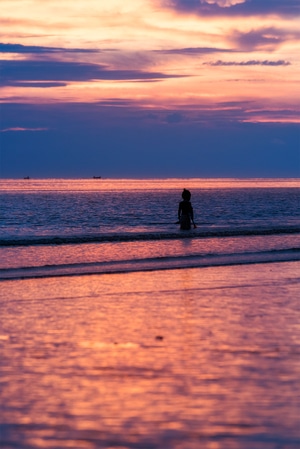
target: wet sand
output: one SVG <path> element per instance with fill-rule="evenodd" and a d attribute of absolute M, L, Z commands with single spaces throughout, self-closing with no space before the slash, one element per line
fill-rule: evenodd
<path fill-rule="evenodd" d="M 297 449 L 300 444 L 300 353 L 299 262 L 275 263 L 114 274 L 6 281 L 1 283 L 0 351 L 1 388 L 0 393 L 0 448 L 38 448 L 199 449 Z"/>

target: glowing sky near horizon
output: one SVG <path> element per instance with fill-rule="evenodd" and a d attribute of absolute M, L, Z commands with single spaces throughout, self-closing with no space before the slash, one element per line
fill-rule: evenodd
<path fill-rule="evenodd" d="M 125 2 L 121 0 L 46 0 L 1 0 L 1 37 L 0 41 L 1 87 L 1 102 L 7 105 L 19 104 L 36 105 L 72 104 L 101 105 L 114 117 L 114 110 L 117 118 L 125 110 L 146 113 L 149 120 L 168 112 L 167 121 L 198 123 L 227 120 L 239 123 L 300 123 L 300 2 L 295 0 L 132 0 Z M 1 124 L 1 130 L 7 132 L 27 127 L 17 121 Z M 47 124 L 28 124 L 28 129 L 44 129 Z"/>

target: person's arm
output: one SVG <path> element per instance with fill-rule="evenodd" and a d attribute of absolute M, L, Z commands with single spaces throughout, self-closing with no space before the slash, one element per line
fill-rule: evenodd
<path fill-rule="evenodd" d="M 180 220 L 182 210 L 182 206 L 180 201 L 178 209 L 178 220 Z"/>
<path fill-rule="evenodd" d="M 193 212 L 193 208 L 191 204 L 190 207 L 190 217 L 193 222 L 194 217 Z"/>
<path fill-rule="evenodd" d="M 194 219 L 193 208 L 191 204 L 190 211 L 190 217 L 194 227 L 195 228 L 197 227 L 194 221 Z"/>

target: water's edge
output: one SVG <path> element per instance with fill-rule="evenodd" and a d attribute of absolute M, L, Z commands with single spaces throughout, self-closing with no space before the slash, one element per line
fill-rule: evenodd
<path fill-rule="evenodd" d="M 167 257 L 148 259 L 85 263 L 57 265 L 37 267 L 9 268 L 0 270 L 0 281 L 11 280 L 37 278 L 43 278 L 65 276 L 74 276 L 104 274 L 113 274 L 134 272 L 141 271 L 153 271 L 192 268 L 199 268 L 236 265 L 267 263 L 300 261 L 300 249 L 294 248 L 287 250 L 279 250 L 260 252 L 233 254 L 224 254 L 203 256 Z"/>
<path fill-rule="evenodd" d="M 115 234 L 93 235 L 56 236 L 44 236 L 28 238 L 8 238 L 0 239 L 0 246 L 23 246 L 46 245 L 62 245 L 71 244 L 94 243 L 119 242 L 149 241 L 154 240 L 194 239 L 196 238 L 227 237 L 265 236 L 270 235 L 296 234 L 300 233 L 300 227 L 296 226 L 288 226 L 290 227 L 266 228 L 229 229 L 201 230 L 184 231 L 171 233 L 170 232 L 162 233 L 135 233 Z"/>

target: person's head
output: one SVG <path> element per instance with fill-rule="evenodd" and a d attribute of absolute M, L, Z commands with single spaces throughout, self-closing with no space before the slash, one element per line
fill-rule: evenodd
<path fill-rule="evenodd" d="M 188 201 L 190 201 L 191 195 L 190 191 L 186 189 L 184 189 L 182 193 L 182 196 L 183 200 Z"/>

